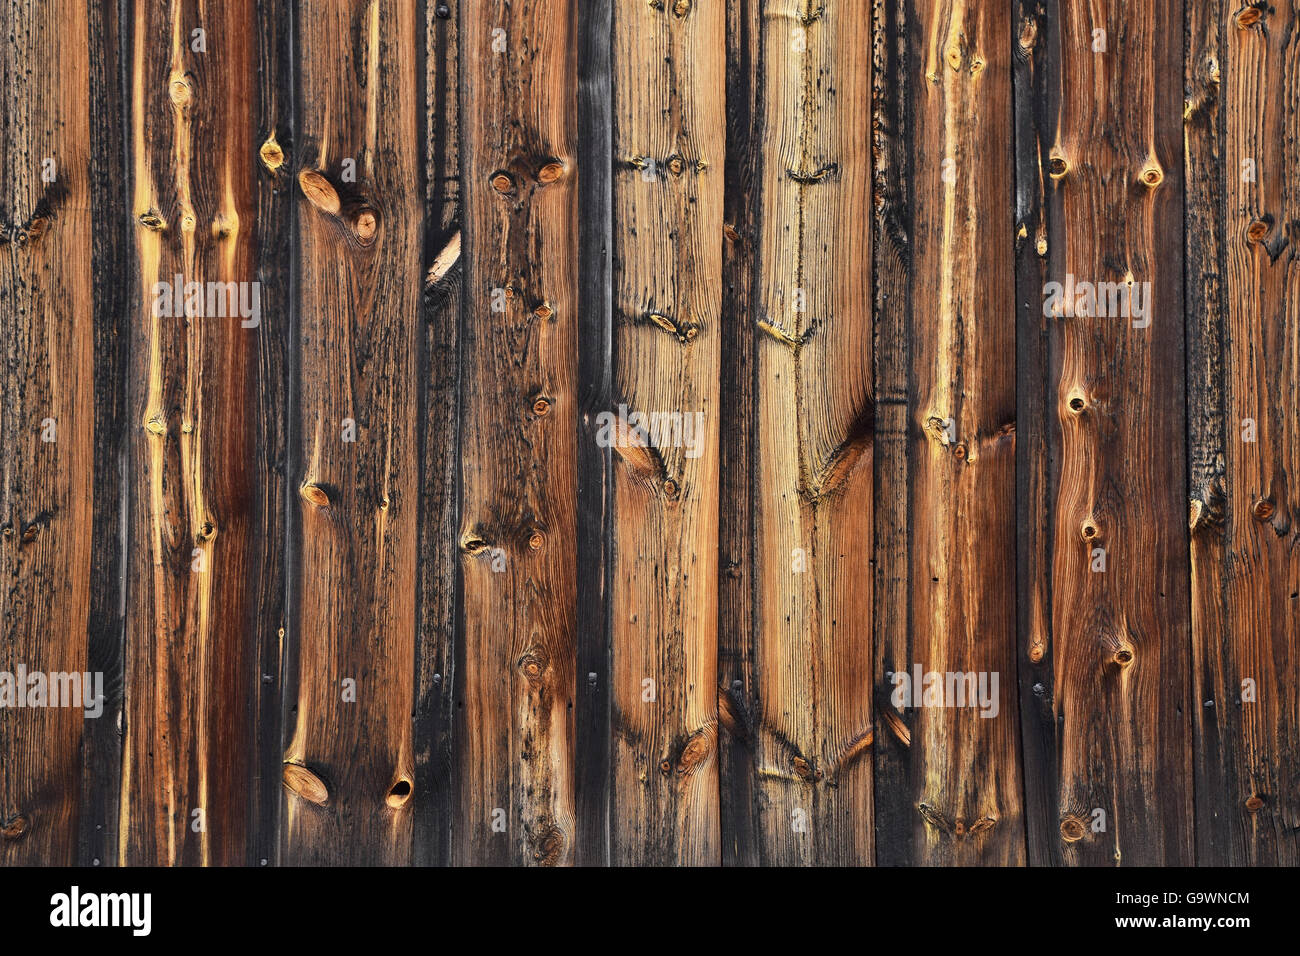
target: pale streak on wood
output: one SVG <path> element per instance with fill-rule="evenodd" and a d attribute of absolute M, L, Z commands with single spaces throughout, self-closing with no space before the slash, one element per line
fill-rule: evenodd
<path fill-rule="evenodd" d="M 856 218 L 871 206 L 871 69 L 862 38 L 871 34 L 872 14 L 868 0 L 827 3 L 788 0 L 768 6 L 761 31 L 761 162 L 756 323 L 758 328 L 756 445 L 761 489 L 755 496 L 755 648 L 758 707 L 755 762 L 761 768 L 755 792 L 773 823 L 761 828 L 762 858 L 789 865 L 867 865 L 874 859 L 872 762 L 852 759 L 871 741 L 873 469 L 870 427 L 872 398 L 871 235 Z M 806 815 L 807 831 L 795 833 L 790 822 L 797 811 Z M 803 549 L 805 571 L 794 568 L 794 548 Z M 796 29 L 803 32 L 803 50 L 795 48 Z"/>
<path fill-rule="evenodd" d="M 1020 864 L 1025 858 L 1019 778 L 1020 750 L 1015 716 L 1016 621 L 1013 589 L 1015 544 L 1014 325 L 1005 319 L 1014 313 L 1014 204 L 1010 142 L 1000 134 L 1011 125 L 1011 23 L 1007 5 L 927 0 L 916 11 L 927 27 L 926 72 L 915 99 L 915 258 L 913 262 L 912 380 L 917 384 L 909 451 L 912 475 L 908 507 L 912 536 L 913 661 L 926 671 L 999 674 L 998 716 L 988 720 L 974 707 L 924 707 L 916 713 L 911 747 L 918 772 L 912 802 L 952 824 L 937 828 L 915 818 L 912 842 L 917 861 L 926 865 Z"/>
<path fill-rule="evenodd" d="M 655 172 L 647 180 L 633 164 L 615 161 L 613 175 L 614 399 L 638 411 L 704 412 L 705 428 L 694 459 L 681 448 L 657 448 L 666 480 L 650 483 L 625 460 L 613 466 L 613 518 L 620 530 L 611 549 L 611 691 L 613 718 L 611 857 L 612 863 L 717 864 L 721 855 L 716 749 L 717 566 L 723 173 L 726 147 L 724 105 L 718 93 L 725 88 L 725 8 L 721 2 L 655 5 L 619 1 L 613 11 L 614 156 L 652 158 Z M 696 330 L 695 335 L 668 335 L 646 315 L 671 316 L 675 330 Z M 642 703 L 642 679 L 656 680 L 656 702 Z"/>

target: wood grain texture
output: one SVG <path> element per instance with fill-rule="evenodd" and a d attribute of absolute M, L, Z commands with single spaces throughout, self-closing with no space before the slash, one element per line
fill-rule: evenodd
<path fill-rule="evenodd" d="M 909 429 L 912 284 L 910 278 L 913 254 L 913 109 L 916 51 L 910 40 L 915 12 L 908 0 L 874 0 L 873 5 L 873 289 L 873 373 L 876 414 L 873 434 L 874 529 L 873 536 L 875 606 L 881 611 L 873 615 L 874 682 L 907 660 L 914 611 L 910 606 Z M 915 806 L 911 798 L 915 758 L 910 746 L 910 731 L 890 706 L 892 687 L 879 684 L 872 707 L 875 720 L 873 749 L 875 858 L 877 865 L 909 865 L 914 859 Z"/>
<path fill-rule="evenodd" d="M 577 183 L 582 171 L 576 164 L 576 3 L 480 1 L 461 5 L 463 154 L 466 245 L 475 252 L 466 267 L 460 534 L 464 660 L 458 694 L 463 696 L 459 808 L 453 855 L 455 862 L 570 864 L 575 858 L 574 744 L 577 476 L 578 367 Z"/>
<path fill-rule="evenodd" d="M 1298 308 L 1294 239 L 1298 194 L 1295 86 L 1300 68 L 1294 37 L 1300 10 L 1293 2 L 1259 7 L 1221 3 L 1188 10 L 1186 137 L 1188 180 L 1187 264 L 1189 297 L 1188 388 L 1192 612 L 1196 691 L 1196 841 L 1198 858 L 1242 865 L 1294 865 L 1300 857 L 1300 808 L 1297 803 L 1300 670 L 1299 618 L 1300 565 L 1295 556 L 1297 504 L 1295 482 L 1300 436 L 1295 414 L 1300 357 L 1293 334 Z"/>
<path fill-rule="evenodd" d="M 581 865 L 609 864 L 609 765 L 611 753 L 611 730 L 609 558 L 613 531 L 610 515 L 612 486 L 612 450 L 598 440 L 602 414 L 610 409 L 613 370 L 612 335 L 612 77 L 610 57 L 611 21 L 614 0 L 585 0 L 578 22 L 578 132 L 579 286 L 578 347 L 579 420 L 576 456 L 578 505 L 577 524 L 577 615 L 575 745 L 575 807 L 578 828 L 575 861 Z"/>
<path fill-rule="evenodd" d="M 423 367 L 422 371 L 421 498 L 418 625 L 415 724 L 415 811 L 413 861 L 420 865 L 446 865 L 450 860 L 452 823 L 455 812 L 455 715 L 454 696 L 458 559 L 457 540 L 460 415 L 462 240 L 459 163 L 459 62 L 456 18 L 448 5 L 427 4 L 425 37 L 426 197 L 424 235 Z"/>
<path fill-rule="evenodd" d="M 725 5 L 715 3 L 650 4 L 619 0 L 613 14 L 612 68 L 614 73 L 613 279 L 615 398 L 632 413 L 684 416 L 681 435 L 628 437 L 615 447 L 611 605 L 614 751 L 612 759 L 611 862 L 711 864 L 720 860 L 717 760 L 717 563 L 723 180 L 726 157 L 724 109 L 715 92 L 725 88 Z M 701 424 L 686 447 L 684 417 Z"/>
<path fill-rule="evenodd" d="M 755 348 L 759 341 L 752 314 L 756 282 L 755 261 L 761 216 L 757 203 L 759 187 L 762 49 L 759 40 L 762 28 L 761 5 L 747 0 L 729 0 L 727 7 L 727 158 L 725 171 L 723 268 L 721 392 L 730 399 L 720 405 L 719 619 L 718 624 L 719 809 L 723 866 L 758 864 L 762 826 L 755 797 L 753 730 L 754 716 L 748 702 L 754 700 L 754 450 Z"/>
<path fill-rule="evenodd" d="M 195 4 L 140 2 L 134 4 L 130 67 L 132 123 L 128 146 L 133 169 L 137 283 L 130 319 L 131 506 L 128 519 L 125 734 L 118 839 L 121 862 L 233 864 L 259 861 L 268 844 L 257 836 L 274 818 L 264 806 L 272 793 L 258 782 L 260 762 L 273 752 L 264 741 L 277 725 L 275 707 L 260 691 L 277 626 L 282 502 L 274 469 L 280 466 L 283 351 L 276 343 L 288 304 L 275 319 L 277 266 L 262 276 L 259 254 L 277 255 L 266 234 L 276 221 L 272 188 L 258 161 L 258 137 L 274 120 L 259 111 L 274 105 L 275 64 L 259 61 L 256 3 L 232 4 L 205 15 Z M 240 283 L 239 302 L 253 306 L 253 285 L 267 278 L 273 281 L 257 290 L 260 315 L 211 296 L 209 283 Z M 224 107 L 230 101 L 250 104 L 250 111 L 232 116 Z"/>
<path fill-rule="evenodd" d="M 1052 647 L 1041 639 L 1048 633 L 1051 598 L 1053 489 L 1056 483 L 1054 384 L 1048 373 L 1053 327 L 1042 307 L 1043 289 L 1049 280 L 1050 190 L 1052 182 L 1048 165 L 1059 107 L 1059 18 L 1055 0 L 1020 0 L 1013 15 L 1016 201 L 1016 455 L 1018 684 L 1024 780 L 1058 780 L 1059 726 L 1054 709 L 1054 675 Z M 1026 785 L 1024 813 L 1029 861 L 1033 865 L 1062 865 L 1064 844 L 1060 837 L 1055 791 L 1047 786 Z"/>
<path fill-rule="evenodd" d="M 0 14 L 0 72 L 5 78 L 5 120 L 0 145 L 5 190 L 0 215 L 0 307 L 4 313 L 3 378 L 0 382 L 0 440 L 5 450 L 0 497 L 0 616 L 4 631 L 0 668 L 9 676 L 0 726 L 0 856 L 2 864 L 71 864 L 77 860 L 83 741 L 94 735 L 94 719 L 113 721 L 112 715 L 90 718 L 81 700 L 64 707 L 40 706 L 56 688 L 33 694 L 19 673 L 87 672 L 92 548 L 113 543 L 94 536 L 95 467 L 104 461 L 96 452 L 95 340 L 91 228 L 95 176 L 90 118 L 91 64 L 83 52 L 89 40 L 84 4 L 52 1 L 23 6 L 7 3 Z"/>
<path fill-rule="evenodd" d="M 871 9 L 865 1 L 820 5 L 792 2 L 766 5 L 757 43 L 762 46 L 761 105 L 754 304 L 749 319 L 755 331 L 754 468 L 761 477 L 754 490 L 754 700 L 744 702 L 753 715 L 755 813 L 762 819 L 759 860 L 779 864 L 848 864 L 872 860 L 871 700 L 872 389 L 870 232 L 859 228 L 855 211 L 868 206 L 871 186 L 871 77 L 859 61 L 862 35 L 871 29 Z"/>
<path fill-rule="evenodd" d="M 912 736 L 915 863 L 1017 865 L 1025 856 L 1015 684 L 1016 662 L 1015 571 L 1015 352 L 1012 187 L 1010 152 L 1011 95 L 1010 12 L 1006 4 L 938 0 L 919 5 L 916 29 L 923 42 L 911 64 L 914 80 L 914 239 L 911 300 L 909 458 L 910 607 L 914 608 L 908 648 L 896 647 L 891 671 L 970 675 L 935 707 L 913 686 L 919 708 L 897 693 Z"/>
<path fill-rule="evenodd" d="M 1049 276 L 1056 282 L 1131 283 L 1145 293 L 1146 317 L 1095 313 L 1049 315 L 1049 407 L 1055 414 L 1048 453 L 1060 464 L 1051 491 L 1053 518 L 1049 603 L 1027 639 L 1031 659 L 1050 652 L 1053 666 L 1052 709 L 1057 720 L 1055 777 L 1026 776 L 1026 787 L 1053 791 L 1065 863 L 1101 865 L 1186 864 L 1192 861 L 1188 572 L 1184 516 L 1183 294 L 1181 257 L 1167 255 L 1169 239 L 1182 234 L 1181 64 L 1182 4 L 1162 2 L 1101 9 L 1060 5 L 1058 75 L 1060 107 L 1046 168 L 1053 181 Z M 1095 30 L 1105 30 L 1106 52 L 1094 52 Z M 1094 829 L 1097 809 L 1105 813 L 1105 830 Z"/>
<path fill-rule="evenodd" d="M 299 144 L 286 169 L 297 180 L 297 266 L 300 366 L 295 484 L 301 524 L 300 581 L 297 591 L 296 660 L 286 684 L 295 701 L 284 754 L 283 858 L 287 863 L 406 863 L 413 846 L 416 555 L 420 498 L 418 394 L 423 232 L 422 89 L 419 68 L 425 32 L 408 0 L 303 0 L 296 6 Z M 354 681 L 355 699 L 345 699 L 345 680 Z"/>
<path fill-rule="evenodd" d="M 1296 563 L 1297 380 L 1297 5 L 1161 0 L 452 0 L 9 0 L 0 7 L 0 169 L 6 188 L 0 226 L 0 863 L 110 865 L 1288 865 L 1300 860 L 1300 571 Z M 5 687 L 17 669 L 101 673 L 104 711 L 11 706 Z M 991 701 L 911 698 L 895 678 L 919 672 L 982 677 Z M 239 283 L 257 284 L 258 321 L 241 325 Z M 187 316 L 187 282 L 223 284 Z M 1100 293 L 1071 311 L 1057 283 Z"/>

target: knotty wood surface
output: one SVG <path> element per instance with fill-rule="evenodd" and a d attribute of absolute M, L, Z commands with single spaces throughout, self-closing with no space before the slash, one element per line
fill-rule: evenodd
<path fill-rule="evenodd" d="M 15 0 L 0 8 L 3 359 L 0 375 L 0 685 L 17 670 L 103 674 L 103 709 L 0 706 L 0 860 L 11 865 L 990 865 L 1295 864 L 1300 857 L 1300 566 L 1296 550 L 1300 298 L 1294 269 L 1298 5 L 1060 0 L 291 0 Z M 1150 283 L 1150 321 L 1044 312 L 1045 283 Z M 258 282 L 261 319 L 157 313 L 155 283 Z M 896 677 L 921 671 L 997 674 L 997 715 L 896 695 Z M 702 418 L 691 438 L 608 425 L 621 408 Z"/>

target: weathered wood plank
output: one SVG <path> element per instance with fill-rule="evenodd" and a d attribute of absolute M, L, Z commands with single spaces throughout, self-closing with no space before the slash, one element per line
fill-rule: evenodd
<path fill-rule="evenodd" d="M 420 485 L 418 393 L 424 199 L 421 81 L 425 30 L 409 0 L 299 0 L 297 12 L 299 148 L 289 165 L 298 187 L 299 391 L 295 481 L 301 525 L 300 575 L 297 588 L 296 660 L 287 686 L 295 697 L 292 733 L 284 754 L 285 812 L 282 853 L 287 863 L 406 863 L 412 854 L 414 777 L 413 727 L 417 573 L 416 558 Z"/>
<path fill-rule="evenodd" d="M 478 0 L 460 5 L 465 250 L 464 342 L 460 549 L 463 590 L 463 665 L 458 670 L 460 799 L 453 854 L 455 862 L 567 864 L 575 860 L 574 736 L 578 393 L 577 181 L 582 172 L 576 165 L 577 3 Z"/>
<path fill-rule="evenodd" d="M 890 683 L 894 710 L 910 716 L 913 771 L 915 863 L 1017 865 L 1025 855 L 1016 693 L 1015 557 L 1015 355 L 1012 166 L 1010 153 L 1011 93 L 1011 11 L 1007 4 L 932 0 L 917 5 L 919 48 L 914 62 L 914 222 L 911 304 L 908 522 L 911 545 L 909 605 L 913 610 L 909 648 L 896 648 Z M 933 673 L 944 683 L 936 692 Z"/>
<path fill-rule="evenodd" d="M 1182 259 L 1167 250 L 1183 228 L 1181 116 L 1182 3 L 1161 1 L 1100 11 L 1080 5 L 1062 5 L 1060 26 L 1059 119 L 1045 169 L 1054 182 L 1049 275 L 1062 288 L 1043 290 L 1049 314 L 1051 399 L 1057 421 L 1048 451 L 1060 464 L 1055 475 L 1050 604 L 1027 639 L 1030 655 L 1050 646 L 1053 664 L 1052 709 L 1058 723 L 1054 778 L 1027 776 L 1026 786 L 1050 791 L 1029 798 L 1054 804 L 1065 863 L 1177 865 L 1192 862 L 1192 784 L 1187 555 L 1183 494 L 1185 438 Z M 1083 282 L 1102 289 L 1098 302 L 1089 302 Z M 1037 849 L 1034 858 L 1050 858 L 1051 851 Z"/>
<path fill-rule="evenodd" d="M 910 603 L 909 467 L 909 418 L 913 233 L 913 98 L 915 50 L 909 40 L 915 12 L 909 0 L 874 0 L 873 7 L 873 306 L 873 378 L 876 412 L 873 433 L 874 524 L 873 535 L 875 607 L 882 610 L 873 616 L 875 716 L 873 752 L 875 860 L 878 865 L 908 865 L 914 860 L 915 807 L 910 798 L 916 757 L 910 746 L 910 730 L 891 708 L 892 685 L 882 683 L 884 674 L 905 665 L 911 656 L 912 610 Z"/>
<path fill-rule="evenodd" d="M 720 861 L 717 758 L 717 588 L 723 177 L 725 162 L 725 4 L 713 2 L 618 0 L 613 13 L 614 132 L 613 221 L 614 398 L 631 414 L 659 415 L 659 434 L 635 435 L 635 419 L 607 430 L 615 444 L 613 503 L 611 676 L 614 741 L 611 762 L 611 859 L 612 863 L 714 864 Z"/>
<path fill-rule="evenodd" d="M 720 464 L 718 677 L 720 820 L 723 865 L 758 865 L 762 824 L 754 794 L 753 714 L 746 702 L 754 700 L 754 514 L 753 497 L 754 439 L 754 361 L 758 335 L 751 315 L 757 278 L 755 261 L 761 214 L 758 205 L 762 49 L 759 40 L 762 27 L 761 4 L 746 0 L 727 0 L 727 156 L 725 168 L 721 392 L 730 400 L 720 405 Z"/>
<path fill-rule="evenodd" d="M 83 730 L 82 744 L 84 756 L 79 863 L 93 866 L 116 862 L 122 743 L 118 725 L 123 709 L 123 608 L 125 593 L 123 522 L 125 483 L 124 435 L 128 432 L 126 322 L 132 292 L 129 278 L 132 263 L 131 224 L 125 181 L 123 140 L 126 130 L 124 121 L 93 122 L 90 133 L 90 194 L 93 228 L 95 432 L 90 624 L 87 663 L 91 673 L 103 673 L 104 710 L 100 718 Z M 121 41 L 118 3 L 96 0 L 88 5 L 87 48 L 90 64 L 90 116 L 105 118 L 125 117 L 124 93 L 121 81 Z"/>
<path fill-rule="evenodd" d="M 579 431 L 577 450 L 578 513 L 577 524 L 577 689 L 575 727 L 576 770 L 575 799 L 578 831 L 575 862 L 586 866 L 609 864 L 609 806 L 611 731 L 609 558 L 613 529 L 611 521 L 611 449 L 597 441 L 602 413 L 610 409 L 612 381 L 612 313 L 611 262 L 612 222 L 612 77 L 610 59 L 612 0 L 585 0 L 578 22 L 578 111 L 579 295 L 578 339 Z"/>
<path fill-rule="evenodd" d="M 1295 865 L 1300 859 L 1300 616 L 1300 563 L 1295 552 L 1298 503 L 1293 479 L 1300 465 L 1300 360 L 1294 338 L 1300 300 L 1292 241 L 1300 194 L 1300 151 L 1294 131 L 1300 64 L 1294 40 L 1300 9 L 1292 2 L 1263 7 L 1222 3 L 1188 6 L 1186 145 L 1188 185 L 1188 396 L 1193 644 L 1196 670 L 1196 826 L 1198 863 L 1221 865 Z"/>
<path fill-rule="evenodd" d="M 1050 361 L 1050 320 L 1042 314 L 1042 290 L 1049 279 L 1048 260 L 1051 207 L 1047 195 L 1053 184 L 1047 167 L 1059 104 L 1059 20 L 1056 0 L 1018 0 L 1013 24 L 1016 198 L 1016 409 L 1017 612 L 1020 721 L 1025 781 L 1058 780 L 1059 727 L 1053 707 L 1054 659 L 1052 644 L 1042 639 L 1050 630 L 1053 490 L 1058 479 L 1051 439 L 1056 425 Z M 1059 833 L 1055 793 L 1048 786 L 1025 786 L 1025 820 L 1030 864 L 1061 865 L 1064 845 Z"/>
<path fill-rule="evenodd" d="M 130 154 L 134 175 L 137 280 L 130 323 L 131 502 L 128 523 L 128 590 L 126 636 L 126 707 L 119 850 L 122 863 L 250 863 L 263 859 L 271 819 L 257 757 L 272 753 L 264 737 L 276 727 L 275 704 L 261 691 L 263 666 L 275 660 L 282 500 L 274 471 L 282 461 L 283 353 L 277 338 L 287 317 L 282 268 L 263 259 L 279 255 L 287 236 L 270 234 L 277 220 L 272 179 L 259 161 L 259 140 L 281 119 L 258 111 L 282 107 L 274 63 L 260 59 L 256 3 L 243 1 L 205 12 L 193 4 L 138 1 L 132 7 Z"/>
<path fill-rule="evenodd" d="M 459 51 L 456 16 L 448 3 L 429 3 L 425 5 L 427 62 L 425 75 L 426 154 L 426 209 L 424 232 L 423 364 L 421 378 L 421 496 L 423 503 L 420 525 L 418 627 L 415 726 L 415 826 L 413 860 L 420 865 L 445 865 L 450 861 L 452 825 L 456 811 L 454 775 L 454 695 L 457 575 L 456 525 L 457 521 L 460 424 L 459 403 L 461 330 L 462 250 L 459 165 Z"/>
<path fill-rule="evenodd" d="M 821 5 L 789 0 L 764 6 L 761 31 L 753 40 L 761 46 L 758 206 L 754 300 L 749 322 L 755 327 L 754 508 L 753 614 L 754 698 L 745 708 L 753 713 L 755 814 L 761 814 L 760 861 L 781 864 L 859 864 L 872 861 L 872 676 L 872 432 L 873 420 L 870 232 L 859 225 L 871 201 L 871 53 L 860 40 L 871 28 L 871 7 L 863 0 Z"/>
<path fill-rule="evenodd" d="M 82 674 L 91 668 L 87 637 L 91 602 L 102 604 L 91 592 L 93 547 L 112 547 L 112 539 L 96 538 L 96 469 L 105 463 L 96 441 L 96 337 L 92 317 L 105 318 L 96 310 L 92 283 L 93 221 L 96 171 L 91 152 L 103 142 L 92 134 L 89 112 L 92 62 L 86 51 L 92 39 L 83 3 L 45 0 L 25 5 L 7 4 L 0 13 L 0 71 L 5 81 L 0 152 L 5 193 L 0 214 L 0 302 L 4 322 L 3 376 L 0 380 L 0 445 L 4 450 L 0 505 L 0 616 L 2 628 L 0 710 L 0 860 L 4 865 L 71 864 L 77 860 L 84 741 L 103 739 L 93 731 L 95 706 L 86 707 Z M 46 674 L 77 673 L 78 700 L 67 700 Z M 112 497 L 117 483 L 108 475 L 103 490 Z M 28 684 L 27 676 L 42 674 L 40 684 Z M 96 59 L 112 52 L 99 45 Z"/>

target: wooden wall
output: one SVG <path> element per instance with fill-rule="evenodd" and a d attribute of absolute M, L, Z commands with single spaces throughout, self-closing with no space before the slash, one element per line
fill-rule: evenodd
<path fill-rule="evenodd" d="M 7 865 L 718 865 L 1285 865 L 1300 862 L 1300 285 L 1293 243 L 1300 239 L 1298 3 L 1035 0 L 158 0 L 17 0 L 0 10 L 3 364 L 0 368 L 0 861 Z M 95 707 L 19 706 L 18 670 L 102 676 Z M 189 283 L 230 283 L 257 302 L 255 316 L 178 309 Z"/>

